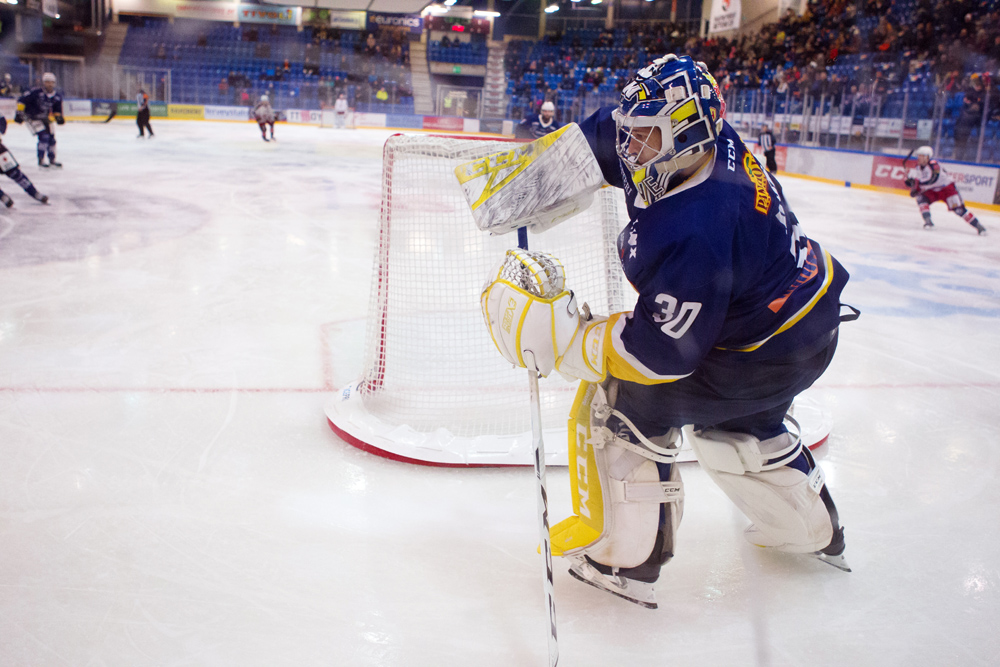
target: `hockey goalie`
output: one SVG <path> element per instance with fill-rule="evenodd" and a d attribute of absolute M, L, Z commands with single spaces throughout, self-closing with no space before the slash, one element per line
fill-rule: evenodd
<path fill-rule="evenodd" d="M 543 230 L 585 205 L 594 189 L 608 185 L 624 189 L 630 221 L 616 240 L 622 269 L 639 296 L 633 312 L 594 314 L 577 302 L 558 259 L 544 252 L 511 249 L 489 277 L 480 298 L 484 318 L 496 347 L 510 363 L 547 375 L 554 371 L 582 381 L 570 416 L 569 455 L 574 515 L 552 528 L 552 554 L 568 558 L 572 577 L 646 607 L 656 608 L 653 584 L 675 552 L 685 493 L 675 461 L 685 426 L 700 466 L 752 522 L 744 533 L 752 545 L 814 556 L 848 572 L 843 528 L 822 471 L 784 420 L 795 396 L 813 384 L 831 363 L 837 344 L 841 318 L 840 296 L 849 274 L 819 243 L 805 235 L 774 177 L 765 171 L 724 117 L 725 107 L 708 68 L 686 56 L 667 55 L 638 72 L 622 92 L 618 107 L 602 108 L 578 126 L 571 125 L 530 144 L 456 170 L 479 227 L 499 234 L 522 226 Z M 559 153 L 572 168 L 532 168 Z"/>

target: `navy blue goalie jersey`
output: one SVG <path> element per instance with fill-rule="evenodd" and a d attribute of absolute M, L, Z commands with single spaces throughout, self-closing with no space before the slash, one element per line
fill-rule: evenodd
<path fill-rule="evenodd" d="M 647 384 L 674 381 L 691 374 L 706 355 L 723 355 L 737 362 L 774 358 L 807 349 L 830 334 L 839 324 L 840 294 L 849 277 L 845 269 L 815 241 L 806 237 L 784 197 L 780 184 L 764 170 L 737 134 L 726 122 L 715 145 L 714 159 L 664 197 L 648 205 L 640 198 L 632 177 L 615 152 L 616 127 L 609 108 L 603 108 L 581 124 L 608 184 L 624 188 L 630 221 L 618 237 L 618 250 L 625 275 L 640 295 L 633 313 L 612 314 L 604 347 L 610 374 L 625 380 Z"/>

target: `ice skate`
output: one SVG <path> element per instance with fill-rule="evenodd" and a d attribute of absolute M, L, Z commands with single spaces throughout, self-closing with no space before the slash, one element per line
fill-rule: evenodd
<path fill-rule="evenodd" d="M 602 573 L 583 557 L 566 556 L 570 562 L 569 574 L 577 580 L 649 609 L 658 609 L 653 584 L 629 579 L 625 577 L 616 575 L 606 575 Z"/>
<path fill-rule="evenodd" d="M 39 158 L 38 165 L 41 168 L 48 168 L 50 164 L 45 163 L 44 160 L 40 159 Z"/>
<path fill-rule="evenodd" d="M 48 197 L 45 195 L 40 193 L 36 193 L 36 194 L 32 196 L 38 201 L 43 204 L 47 204 L 48 202 Z"/>
<path fill-rule="evenodd" d="M 813 557 L 838 569 L 845 572 L 852 572 L 843 555 L 843 553 L 833 556 L 826 554 L 821 551 L 813 553 Z"/>
<path fill-rule="evenodd" d="M 11 197 L 5 193 L 0 193 L 0 201 L 8 208 L 12 207 L 13 203 L 14 203 Z"/>
<path fill-rule="evenodd" d="M 825 549 L 809 553 L 813 557 L 846 572 L 852 572 L 844 557 L 845 544 L 843 534 L 843 528 L 839 528 L 830 543 Z M 803 549 L 797 549 L 769 538 L 753 524 L 744 530 L 744 538 L 753 545 L 763 548 L 774 548 L 787 553 L 803 553 Z"/>
<path fill-rule="evenodd" d="M 267 142 L 270 140 L 265 136 L 262 137 L 265 142 Z"/>
<path fill-rule="evenodd" d="M 987 230 L 977 219 L 973 225 L 976 230 L 978 235 L 983 236 L 987 235 Z"/>
<path fill-rule="evenodd" d="M 934 226 L 933 222 L 929 220 L 928 220 L 924 222 L 923 228 L 926 229 L 932 229 Z"/>
<path fill-rule="evenodd" d="M 58 168 L 62 168 L 63 166 L 61 162 L 59 162 L 50 159 L 49 165 L 52 167 Z"/>

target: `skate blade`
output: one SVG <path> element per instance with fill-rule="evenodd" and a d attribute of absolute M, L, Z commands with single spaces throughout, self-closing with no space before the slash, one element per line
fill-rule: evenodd
<path fill-rule="evenodd" d="M 612 589 L 601 586 L 594 582 L 587 579 L 570 568 L 569 574 L 577 580 L 603 591 L 648 609 L 658 609 L 657 602 L 646 602 L 625 595 Z"/>
<path fill-rule="evenodd" d="M 832 556 L 819 552 L 812 554 L 816 559 L 828 564 L 844 572 L 852 572 L 852 571 L 843 555 Z"/>

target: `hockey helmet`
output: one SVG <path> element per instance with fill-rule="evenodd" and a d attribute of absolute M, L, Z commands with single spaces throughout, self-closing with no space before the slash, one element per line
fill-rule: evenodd
<path fill-rule="evenodd" d="M 260 98 L 260 102 L 269 102 L 269 98 L 267 94 L 263 94 Z"/>
<path fill-rule="evenodd" d="M 933 158 L 933 148 L 925 145 L 918 148 L 914 151 L 914 155 L 918 157 L 925 156 L 929 159 Z"/>
<path fill-rule="evenodd" d="M 670 175 L 696 163 L 713 148 L 722 126 L 726 108 L 717 84 L 704 63 L 694 61 L 691 57 L 670 54 L 657 59 L 638 72 L 622 91 L 619 108 L 613 113 L 617 128 L 617 153 L 630 171 L 642 197 L 649 205 L 666 195 Z"/>
<path fill-rule="evenodd" d="M 56 83 L 56 78 L 54 74 L 50 72 L 45 72 L 42 77 L 42 82 L 45 83 L 49 82 Z"/>

